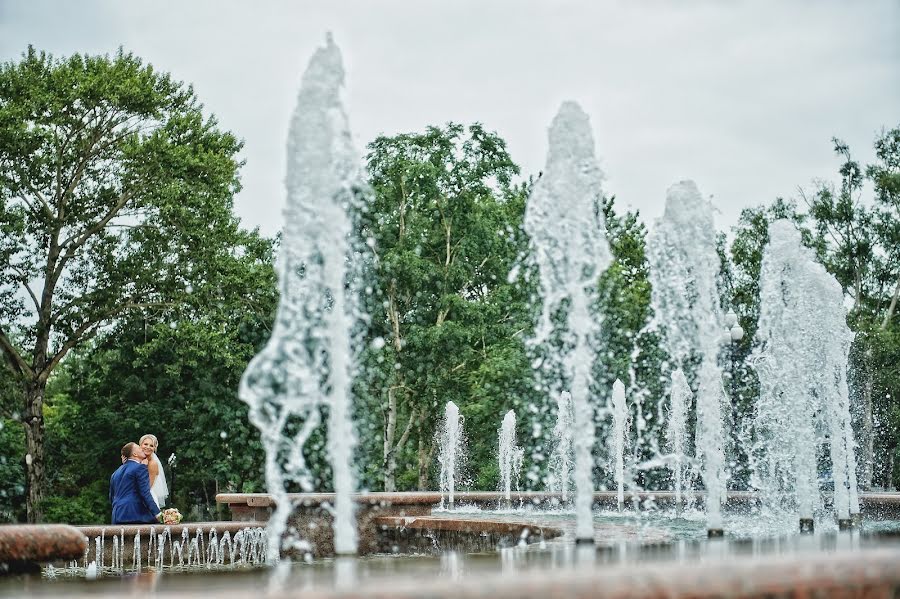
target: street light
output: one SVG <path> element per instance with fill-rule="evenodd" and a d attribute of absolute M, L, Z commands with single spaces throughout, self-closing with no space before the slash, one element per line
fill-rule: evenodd
<path fill-rule="evenodd" d="M 739 458 L 738 451 L 739 446 L 738 427 L 737 393 L 736 378 L 736 362 L 735 358 L 736 352 L 736 344 L 744 337 L 744 330 L 738 323 L 738 317 L 732 308 L 725 316 L 725 323 L 728 328 L 726 335 L 730 343 L 730 377 L 732 417 L 732 424 L 734 455 L 735 464 L 737 464 Z"/>
<path fill-rule="evenodd" d="M 171 482 L 169 488 L 169 496 L 174 499 L 174 490 L 175 474 L 176 460 L 177 462 L 176 454 L 172 453 L 168 458 L 167 462 L 170 467 L 171 478 Z"/>

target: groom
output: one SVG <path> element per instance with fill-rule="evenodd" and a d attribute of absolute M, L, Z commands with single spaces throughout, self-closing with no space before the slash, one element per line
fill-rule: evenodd
<path fill-rule="evenodd" d="M 131 441 L 122 448 L 122 464 L 111 477 L 110 484 L 110 501 L 112 505 L 112 524 L 144 524 L 155 523 L 159 521 L 160 511 L 150 492 L 148 467 L 140 462 L 146 457 L 139 445 Z"/>

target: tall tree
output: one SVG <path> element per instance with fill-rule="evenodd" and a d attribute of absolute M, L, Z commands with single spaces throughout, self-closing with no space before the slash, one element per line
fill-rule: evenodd
<path fill-rule="evenodd" d="M 660 483 L 659 476 L 641 469 L 640 464 L 659 455 L 663 416 L 660 403 L 664 395 L 665 385 L 659 375 L 664 357 L 657 333 L 645 330 L 653 315 L 646 246 L 647 229 L 638 211 L 617 211 L 614 195 L 601 201 L 613 262 L 599 278 L 599 313 L 603 320 L 600 346 L 606 350 L 596 357 L 595 376 L 599 388 L 594 390 L 608 406 L 613 382 L 618 378 L 626 385 L 629 410 L 629 430 L 631 445 L 627 459 L 628 479 L 645 487 Z M 603 484 L 612 484 L 612 479 L 608 475 Z M 605 428 L 609 425 L 608 417 L 601 426 Z M 605 468 L 608 474 L 613 468 Z"/>
<path fill-rule="evenodd" d="M 851 354 L 851 362 L 860 411 L 861 471 L 860 483 L 863 488 L 871 488 L 875 476 L 876 456 L 883 452 L 875 452 L 879 434 L 875 429 L 879 420 L 885 422 L 892 408 L 884 403 L 885 396 L 876 392 L 881 364 L 877 363 L 875 353 L 894 318 L 900 293 L 900 169 L 900 127 L 880 134 L 875 143 L 877 162 L 865 169 L 852 157 L 849 147 L 839 139 L 833 139 L 835 152 L 843 161 L 839 169 L 841 180 L 840 187 L 821 182 L 810 197 L 803 195 L 816 228 L 818 253 L 821 260 L 842 286 L 852 303 L 849 319 L 850 325 L 858 333 Z M 867 177 L 874 183 L 875 194 L 873 203 L 864 200 L 864 182 Z M 887 455 L 892 456 L 897 445 L 895 441 L 887 447 Z M 885 469 L 893 470 L 890 461 Z M 876 418 L 876 412 L 881 412 L 882 418 Z M 882 441 L 889 440 L 882 434 Z"/>
<path fill-rule="evenodd" d="M 59 59 L 29 48 L 20 61 L 0 65 L 0 351 L 23 391 L 19 419 L 26 433 L 28 521 L 40 521 L 45 486 L 44 397 L 48 379 L 67 354 L 119 317 L 137 311 L 167 310 L 184 302 L 191 288 L 202 289 L 210 256 L 229 249 L 238 227 L 232 212 L 232 196 L 238 188 L 238 152 L 242 144 L 231 134 L 219 130 L 213 118 L 205 117 L 193 90 L 121 50 L 113 57 L 81 56 Z"/>
<path fill-rule="evenodd" d="M 750 457 L 746 450 L 752 435 L 750 415 L 759 392 L 759 381 L 754 368 L 748 361 L 753 348 L 760 314 L 760 275 L 765 248 L 769 241 L 769 226 L 774 220 L 785 219 L 793 221 L 800 230 L 804 244 L 811 247 L 815 244 L 815 236 L 805 225 L 806 216 L 799 213 L 794 202 L 777 198 L 770 205 L 743 209 L 737 224 L 732 230 L 733 238 L 723 257 L 723 271 L 722 302 L 724 308 L 734 310 L 744 331 L 742 339 L 729 345 L 729 367 L 726 388 L 731 401 L 732 455 L 731 479 L 733 488 L 748 488 L 751 468 Z"/>
<path fill-rule="evenodd" d="M 377 341 L 367 360 L 374 364 L 368 388 L 373 404 L 382 407 L 381 469 L 385 491 L 397 489 L 402 456 L 413 453 L 415 486 L 426 487 L 435 449 L 434 430 L 446 401 L 454 399 L 470 422 L 487 417 L 499 423 L 497 404 L 510 405 L 520 388 L 528 387 L 519 375 L 525 362 L 521 312 L 524 297 L 506 280 L 523 242 L 520 226 L 524 203 L 524 190 L 511 188 L 511 179 L 518 171 L 500 138 L 479 125 L 450 124 L 443 128 L 431 127 L 423 133 L 378 138 L 369 146 L 368 167 L 375 198 L 363 225 L 374 251 L 375 282 L 372 296 L 370 338 Z"/>
<path fill-rule="evenodd" d="M 237 398 L 238 381 L 247 364 L 270 335 L 277 299 L 271 243 L 250 231 L 232 255 L 219 256 L 216 301 L 183 305 L 163 318 L 134 313 L 72 353 L 51 380 L 47 396 L 48 497 L 45 501 L 45 519 L 73 523 L 103 522 L 109 518 L 107 476 L 117 465 L 118 448 L 145 433 L 154 433 L 160 441 L 159 456 L 165 465 L 170 454 L 177 453 L 177 475 L 172 486 L 173 469 L 167 468 L 172 496 L 169 501 L 183 510 L 195 505 L 202 510 L 188 517 L 208 520 L 217 490 L 261 491 L 263 454 L 257 429 L 249 424 L 246 405 Z"/>
<path fill-rule="evenodd" d="M 870 366 L 873 370 L 872 383 L 864 388 L 872 403 L 871 397 L 878 398 L 878 406 L 882 451 L 877 452 L 872 447 L 871 456 L 882 455 L 884 459 L 881 465 L 880 482 L 886 487 L 893 487 L 897 479 L 898 451 L 900 444 L 900 371 L 897 366 L 900 353 L 900 320 L 897 316 L 900 293 L 900 125 L 888 131 L 883 131 L 875 141 L 876 162 L 867 167 L 866 175 L 874 187 L 874 209 L 875 235 L 884 258 L 875 274 L 871 324 L 868 335 L 871 340 Z"/>

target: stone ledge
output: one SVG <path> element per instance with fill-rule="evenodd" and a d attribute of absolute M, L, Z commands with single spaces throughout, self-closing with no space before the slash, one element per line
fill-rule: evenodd
<path fill-rule="evenodd" d="M 829 554 L 789 556 L 780 555 L 740 560 L 710 560 L 699 563 L 650 563 L 598 568 L 589 563 L 574 568 L 546 571 L 517 572 L 515 576 L 501 574 L 477 575 L 457 581 L 442 579 L 423 581 L 414 577 L 400 577 L 380 585 L 356 585 L 349 589 L 302 590 L 304 599 L 516 599 L 527 597 L 682 599 L 833 597 L 866 599 L 897 597 L 900 592 L 900 550 L 893 548 Z M 300 596 L 297 589 L 285 589 L 280 592 L 271 592 L 266 596 L 277 599 Z M 234 591 L 219 594 L 220 599 L 245 596 L 246 592 Z M 187 598 L 199 595 L 184 593 L 176 596 Z"/>
<path fill-rule="evenodd" d="M 67 525 L 0 525 L 0 563 L 7 564 L 18 562 L 41 563 L 64 559 L 73 559 L 83 556 L 88 542 L 86 536 L 75 528 Z"/>
<path fill-rule="evenodd" d="M 353 500 L 356 504 L 368 506 L 439 505 L 447 496 L 437 492 L 376 492 L 352 495 Z M 274 496 L 266 493 L 245 494 L 237 493 L 223 493 L 216 496 L 216 502 L 236 506 L 247 506 L 255 508 L 273 508 L 276 503 Z M 878 512 L 882 510 L 900 511 L 900 493 L 860 493 L 860 501 L 863 511 Z M 498 503 L 503 500 L 503 494 L 498 492 L 460 492 L 455 494 L 456 505 Z M 512 503 L 537 505 L 549 502 L 559 502 L 561 497 L 558 493 L 538 492 L 513 492 L 510 497 Z M 631 504 L 635 499 L 641 502 L 652 501 L 658 504 L 668 504 L 674 501 L 676 495 L 670 491 L 644 491 L 636 493 L 625 493 L 625 505 Z M 334 493 L 297 493 L 288 495 L 289 500 L 299 507 L 311 507 L 334 502 Z M 727 503 L 736 505 L 754 503 L 757 499 L 757 493 L 749 491 L 732 491 L 727 494 Z M 596 505 L 615 505 L 618 495 L 614 492 L 595 492 L 592 499 Z M 683 492 L 682 497 L 693 499 L 705 496 L 703 492 Z"/>
<path fill-rule="evenodd" d="M 404 528 L 416 530 L 451 531 L 478 534 L 484 533 L 513 535 L 521 537 L 523 532 L 527 530 L 532 534 L 548 539 L 563 536 L 563 531 L 557 528 L 521 522 L 516 522 L 480 519 L 469 519 L 442 517 L 406 517 L 385 516 L 373 518 L 375 526 L 397 528 Z"/>

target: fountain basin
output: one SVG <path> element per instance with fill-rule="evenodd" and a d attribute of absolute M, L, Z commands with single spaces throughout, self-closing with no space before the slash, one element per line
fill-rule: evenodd
<path fill-rule="evenodd" d="M 509 526 L 516 525 L 529 528 L 539 539 L 543 530 L 567 529 L 524 514 L 515 515 L 517 522 L 510 522 L 506 517 L 492 516 L 489 510 L 521 509 L 539 511 L 558 510 L 563 504 L 561 494 L 542 492 L 513 492 L 508 506 L 503 492 L 456 492 L 456 510 L 441 510 L 442 494 L 434 492 L 360 493 L 353 496 L 359 536 L 359 555 L 383 552 L 402 553 L 413 551 L 456 550 L 471 551 L 495 548 L 511 541 Z M 331 508 L 334 495 L 327 493 L 302 493 L 287 495 L 295 507 L 289 523 L 310 546 L 304 549 L 314 558 L 334 555 Z M 227 504 L 236 522 L 249 521 L 264 524 L 276 503 L 274 496 L 267 494 L 218 494 L 217 502 Z M 900 493 L 867 493 L 860 496 L 863 513 L 869 520 L 900 519 Z M 634 513 L 673 508 L 675 493 L 668 491 L 626 493 L 625 503 Z M 729 492 L 725 508 L 730 512 L 745 512 L 757 506 L 759 499 L 755 492 Z M 617 510 L 617 492 L 596 492 L 593 497 L 592 509 L 596 512 Z M 681 497 L 696 504 L 706 495 L 701 492 L 684 492 Z M 618 536 L 615 528 L 597 531 L 598 535 Z M 470 508 L 481 512 L 476 519 L 465 514 Z M 499 541 L 489 548 L 485 540 L 494 537 Z M 547 533 L 542 538 L 556 538 L 557 534 Z M 421 523 L 415 526 L 408 524 L 417 520 Z"/>
<path fill-rule="evenodd" d="M 900 591 L 900 545 L 871 541 L 849 532 L 818 540 L 798 535 L 791 541 L 784 539 L 738 543 L 727 541 L 670 544 L 645 547 L 624 544 L 612 547 L 576 547 L 570 544 L 508 548 L 486 554 L 444 554 L 440 556 L 374 556 L 291 564 L 287 571 L 259 569 L 233 571 L 209 570 L 200 575 L 167 576 L 164 572 L 150 570 L 136 576 L 45 580 L 26 583 L 30 592 L 47 596 L 118 596 L 153 594 L 160 596 L 195 597 L 214 595 L 225 598 L 264 593 L 269 597 L 351 598 L 441 598 L 499 599 L 536 596 L 597 597 L 668 597 L 672 598 L 841 596 L 846 597 L 893 597 Z M 22 579 L 0 580 L 0 595 L 13 591 L 22 594 Z"/>
<path fill-rule="evenodd" d="M 379 553 L 397 553 L 402 549 L 403 553 L 456 552 L 474 552 L 489 551 L 557 538 L 564 534 L 562 529 L 545 525 L 486 519 L 470 519 L 446 516 L 438 517 L 375 517 L 374 524 L 378 527 Z"/>
<path fill-rule="evenodd" d="M 397 492 L 391 493 L 378 492 L 374 493 L 357 494 L 352 497 L 358 513 L 377 511 L 379 516 L 422 516 L 431 514 L 431 510 L 441 505 L 447 497 L 437 492 Z M 269 494 L 217 494 L 216 499 L 217 503 L 227 504 L 235 521 L 266 522 L 276 503 L 274 496 Z M 900 493 L 872 492 L 859 494 L 862 513 L 868 517 L 879 519 L 900 519 Z M 545 492 L 512 492 L 510 496 L 512 505 L 518 507 L 554 508 L 564 504 L 561 494 Z M 487 509 L 504 508 L 505 494 L 497 492 L 456 492 L 455 497 L 456 506 L 468 505 Z M 625 493 L 625 505 L 668 507 L 675 502 L 675 493 L 671 491 L 642 491 Z M 296 514 L 320 509 L 333 504 L 334 493 L 300 493 L 287 495 L 294 505 Z M 759 502 L 758 493 L 750 491 L 729 491 L 726 498 L 726 508 L 733 509 L 756 506 Z M 617 505 L 617 492 L 594 492 L 593 497 L 593 509 L 615 509 Z M 705 492 L 685 491 L 681 494 L 684 501 L 695 502 L 705 497 Z"/>

